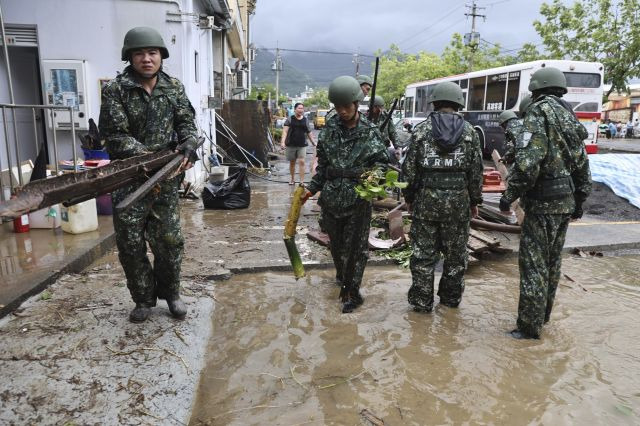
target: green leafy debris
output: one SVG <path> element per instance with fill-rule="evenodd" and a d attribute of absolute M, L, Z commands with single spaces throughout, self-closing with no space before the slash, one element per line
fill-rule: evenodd
<path fill-rule="evenodd" d="M 402 189 L 407 187 L 408 183 L 399 181 L 399 175 L 397 171 L 393 170 L 386 171 L 386 173 L 380 168 L 376 168 L 365 172 L 361 175 L 361 182 L 354 188 L 359 197 L 365 200 L 369 201 L 386 195 L 387 190 Z"/>

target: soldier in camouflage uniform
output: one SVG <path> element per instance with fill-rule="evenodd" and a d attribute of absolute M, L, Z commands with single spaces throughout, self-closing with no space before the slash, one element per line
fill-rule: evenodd
<path fill-rule="evenodd" d="M 159 33 L 152 28 L 136 27 L 126 34 L 122 51 L 122 60 L 131 62 L 123 72 L 105 86 L 103 90 L 99 124 L 101 134 L 106 138 L 106 147 L 111 159 L 123 159 L 142 154 L 176 147 L 175 135 L 180 145 L 176 148 L 187 155 L 180 169 L 187 170 L 194 160 L 197 133 L 194 122 L 195 112 L 180 82 L 162 71 L 162 62 L 169 54 Z M 153 191 L 124 211 L 114 211 L 113 218 L 119 257 L 127 279 L 127 286 L 136 305 L 130 315 L 131 322 L 142 322 L 147 319 L 158 298 L 166 299 L 171 313 L 174 317 L 182 319 L 186 316 L 186 307 L 179 297 L 180 271 L 184 245 L 180 227 L 178 203 L 178 190 L 184 173 L 160 183 Z M 142 184 L 145 180 L 143 175 L 139 180 L 112 193 L 113 205 L 117 204 Z M 147 256 L 147 241 L 154 255 L 153 268 Z"/>
<path fill-rule="evenodd" d="M 374 106 L 373 113 L 370 121 L 375 124 L 379 127 L 384 123 L 388 115 L 388 111 L 384 111 L 385 101 L 380 95 L 376 95 L 374 101 Z M 395 147 L 397 136 L 396 130 L 392 120 L 390 120 L 382 133 L 383 141 L 386 145 L 391 147 Z"/>
<path fill-rule="evenodd" d="M 363 94 L 363 98 L 368 96 L 369 92 L 371 89 L 373 84 L 373 80 L 369 76 L 360 74 L 355 78 L 359 84 Z M 328 112 L 325 117 L 325 124 L 333 116 L 337 115 L 335 108 L 331 108 Z"/>
<path fill-rule="evenodd" d="M 515 160 L 515 143 L 516 137 L 522 126 L 522 120 L 517 117 L 516 113 L 510 110 L 505 110 L 498 116 L 499 125 L 503 128 L 505 135 L 505 153 L 502 158 L 504 163 L 509 166 L 512 165 Z"/>
<path fill-rule="evenodd" d="M 537 71 L 532 75 L 529 87 L 533 94 L 533 103 L 527 110 L 523 127 L 516 141 L 515 164 L 507 189 L 500 201 L 500 209 L 507 212 L 511 203 L 519 198 L 525 214 L 521 235 L 519 257 L 520 279 L 520 296 L 518 310 L 517 328 L 511 332 L 514 338 L 539 338 L 542 327 L 550 318 L 561 270 L 561 253 L 570 219 L 579 219 L 582 215 L 582 205 L 591 191 L 591 179 L 584 141 L 588 132 L 576 118 L 570 105 L 560 98 L 567 92 L 565 75 L 559 70 L 548 66 Z"/>
<path fill-rule="evenodd" d="M 412 284 L 407 299 L 417 312 L 430 312 L 433 307 L 434 270 L 442 252 L 444 256 L 443 270 L 438 292 L 441 304 L 454 308 L 459 305 L 464 289 L 464 275 L 468 262 L 467 248 L 470 220 L 470 216 L 477 216 L 477 205 L 482 202 L 482 163 L 480 141 L 472 126 L 457 111 L 464 106 L 463 94 L 459 86 L 450 82 L 443 82 L 435 87 L 429 99 L 434 105 L 435 112 L 431 114 L 414 128 L 412 139 L 403 167 L 403 175 L 408 187 L 403 191 L 405 199 L 414 213 L 410 234 L 413 253 L 410 262 Z"/>
<path fill-rule="evenodd" d="M 318 157 L 318 167 L 308 187 L 307 198 L 321 190 L 318 202 L 322 209 L 321 226 L 329 235 L 331 252 L 336 271 L 337 282 L 341 285 L 342 313 L 351 312 L 364 302 L 359 290 L 366 263 L 368 259 L 368 239 L 372 210 L 371 202 L 358 197 L 355 188 L 363 172 L 374 167 L 386 165 L 388 161 L 386 150 L 377 127 L 368 121 L 358 110 L 358 103 L 364 96 L 356 80 L 349 76 L 342 76 L 335 79 L 329 87 L 329 98 L 336 107 L 337 114 L 328 121 L 325 128 L 319 134 L 317 147 Z"/>

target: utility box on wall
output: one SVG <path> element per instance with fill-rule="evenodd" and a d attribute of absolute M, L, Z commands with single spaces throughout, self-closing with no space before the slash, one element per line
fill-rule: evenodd
<path fill-rule="evenodd" d="M 88 130 L 89 104 L 87 97 L 86 82 L 87 77 L 85 60 L 43 60 L 42 64 L 45 92 L 45 101 L 46 105 L 65 106 L 70 106 L 74 108 L 73 113 L 74 126 L 76 130 Z M 52 122 L 51 115 L 47 113 L 47 121 L 50 128 L 54 126 L 58 130 L 71 130 L 71 118 L 68 111 L 55 110 L 53 122 Z"/>

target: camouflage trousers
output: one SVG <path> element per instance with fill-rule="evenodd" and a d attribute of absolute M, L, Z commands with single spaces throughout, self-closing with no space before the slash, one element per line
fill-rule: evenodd
<path fill-rule="evenodd" d="M 570 218 L 568 214 L 535 214 L 527 212 L 522 227 L 519 254 L 520 284 L 520 296 L 519 300 L 517 326 L 520 331 L 532 337 L 539 337 L 541 329 L 544 323 L 548 322 L 552 309 L 561 271 L 561 255 Z"/>
<path fill-rule="evenodd" d="M 171 298 L 179 295 L 181 261 L 182 263 L 184 241 L 181 233 L 178 200 L 178 189 L 182 179 L 182 175 L 163 182 L 142 199 L 136 202 L 127 210 L 120 212 L 114 211 L 113 221 L 120 262 L 127 278 L 127 286 L 134 302 L 155 305 L 157 298 Z M 112 194 L 114 206 L 137 188 L 139 183 L 116 190 Z M 147 241 L 154 256 L 153 269 L 147 254 Z"/>
<path fill-rule="evenodd" d="M 353 214 L 345 217 L 337 217 L 329 212 L 323 210 L 320 220 L 320 227 L 330 236 L 330 249 L 336 272 L 336 278 L 341 284 L 341 291 L 340 296 L 343 301 L 350 295 L 356 295 L 360 287 L 365 267 L 369 257 L 368 246 L 368 240 L 372 210 L 371 204 L 360 205 Z"/>
<path fill-rule="evenodd" d="M 436 265 L 442 253 L 444 258 L 442 275 L 439 283 L 438 294 L 441 302 L 449 306 L 456 306 L 460 303 L 464 288 L 464 275 L 468 261 L 467 245 L 469 232 L 469 221 L 443 222 L 438 222 L 414 219 L 410 231 L 411 246 L 413 251 L 410 261 L 410 268 L 412 276 L 412 285 L 408 294 L 408 300 L 410 304 L 417 308 L 427 311 L 432 310 L 434 299 L 434 275 Z"/>

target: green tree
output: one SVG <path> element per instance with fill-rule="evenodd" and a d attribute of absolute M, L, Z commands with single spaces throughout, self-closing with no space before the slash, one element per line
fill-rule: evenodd
<path fill-rule="evenodd" d="M 304 102 L 307 107 L 315 106 L 319 108 L 323 108 L 324 109 L 329 108 L 330 103 L 328 97 L 328 93 L 327 89 L 321 88 L 316 88 L 313 92 L 313 96 L 307 98 Z"/>
<path fill-rule="evenodd" d="M 605 66 L 605 82 L 612 84 L 611 90 L 605 95 L 609 95 L 613 90 L 627 91 L 626 82 L 631 78 L 640 76 L 640 0 L 599 0 L 577 1 L 571 5 L 566 5 L 560 0 L 554 0 L 549 3 L 543 3 L 540 12 L 544 19 L 540 21 L 534 21 L 534 27 L 541 37 L 546 48 L 551 57 L 600 62 Z"/>
<path fill-rule="evenodd" d="M 276 92 L 274 84 L 267 83 L 259 86 L 253 86 L 251 93 L 247 99 L 252 100 L 256 100 L 260 98 L 265 101 L 271 99 L 275 99 L 275 94 Z M 280 104 L 289 101 L 287 97 L 281 94 L 277 103 Z"/>

